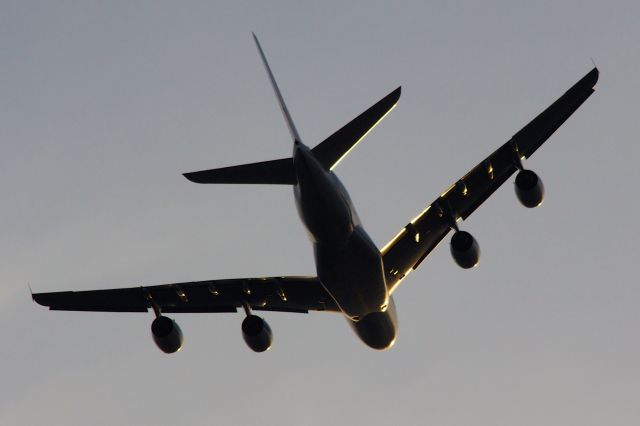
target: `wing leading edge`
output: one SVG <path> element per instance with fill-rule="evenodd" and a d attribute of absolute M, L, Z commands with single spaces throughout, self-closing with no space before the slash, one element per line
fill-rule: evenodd
<path fill-rule="evenodd" d="M 508 141 L 451 186 L 419 215 L 406 225 L 381 251 L 390 292 L 393 292 L 402 279 L 415 269 L 449 232 L 451 216 L 455 220 L 464 220 L 470 215 L 499 187 L 516 171 L 518 159 L 530 157 L 577 109 L 593 92 L 600 72 L 594 68 L 550 106 L 542 112 Z"/>
<path fill-rule="evenodd" d="M 316 277 L 268 277 L 262 278 L 228 279 L 178 283 L 153 286 L 146 286 L 114 289 L 82 291 L 75 292 L 69 291 L 33 294 L 34 301 L 53 310 L 115 312 L 145 312 L 157 306 L 164 313 L 199 313 L 234 312 L 246 302 L 255 310 L 305 313 L 309 311 L 339 311 L 338 307 L 322 286 Z"/>

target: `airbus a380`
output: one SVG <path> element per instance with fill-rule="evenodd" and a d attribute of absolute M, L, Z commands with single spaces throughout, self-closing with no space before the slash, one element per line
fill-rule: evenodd
<path fill-rule="evenodd" d="M 362 225 L 346 190 L 332 170 L 397 103 L 401 92 L 400 86 L 312 149 L 304 144 L 293 122 L 255 33 L 254 39 L 293 140 L 293 155 L 288 158 L 183 174 L 190 181 L 205 184 L 269 184 L 292 185 L 298 213 L 313 245 L 317 276 L 291 276 L 227 279 L 101 290 L 33 294 L 33 300 L 53 310 L 132 312 L 155 311 L 151 329 L 153 338 L 158 347 L 166 353 L 177 352 L 182 346 L 184 336 L 176 322 L 163 314 L 172 313 L 236 312 L 242 307 L 246 314 L 241 327 L 244 340 L 253 351 L 261 352 L 271 348 L 272 332 L 267 323 L 251 311 L 274 311 L 291 312 L 326 311 L 342 313 L 359 338 L 371 348 L 382 350 L 392 346 L 397 336 L 397 317 L 392 295 L 399 285 L 428 255 L 449 232 L 454 231 L 449 246 L 454 260 L 461 268 L 473 268 L 479 261 L 480 249 L 472 235 L 459 229 L 458 224 L 472 213 L 517 170 L 515 193 L 525 207 L 536 207 L 542 203 L 544 189 L 541 179 L 533 172 L 523 168 L 522 160 L 530 157 L 593 92 L 599 73 L 595 67 L 550 106 L 503 145 L 454 183 L 381 249 L 374 244 Z"/>

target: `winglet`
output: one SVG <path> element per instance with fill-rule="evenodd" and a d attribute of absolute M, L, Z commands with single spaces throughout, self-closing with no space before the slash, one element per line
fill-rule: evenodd
<path fill-rule="evenodd" d="M 599 71 L 594 61 L 594 68 L 580 81 L 588 81 L 588 85 L 589 83 L 592 89 L 593 89 L 599 78 Z"/>
<path fill-rule="evenodd" d="M 260 44 L 256 35 L 252 31 L 252 35 L 266 70 L 269 76 L 271 84 L 279 103 L 281 109 L 287 124 L 290 134 L 294 142 L 301 142 L 301 139 L 294 124 L 283 98 L 274 77 Z"/>

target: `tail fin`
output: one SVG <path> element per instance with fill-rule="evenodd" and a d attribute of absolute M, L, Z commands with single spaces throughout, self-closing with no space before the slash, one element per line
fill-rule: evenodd
<path fill-rule="evenodd" d="M 332 170 L 357 144 L 361 140 L 394 108 L 401 94 L 401 88 L 399 87 L 312 149 L 313 154 L 327 170 Z M 265 184 L 275 184 L 294 185 L 296 181 L 292 158 L 281 159 L 193 172 L 183 174 L 188 179 L 197 183 Z M 301 142 L 300 138 L 258 40 L 256 36 L 252 33 L 287 124 L 289 131 L 294 142 Z"/>
<path fill-rule="evenodd" d="M 270 68 L 260 44 L 256 35 L 252 32 L 253 37 L 260 54 L 262 60 L 266 70 L 268 74 L 274 91 L 278 100 L 281 109 L 287 124 L 290 134 L 294 142 L 301 142 L 301 139 L 294 124 L 283 98 Z"/>
<path fill-rule="evenodd" d="M 274 160 L 228 167 L 185 173 L 184 176 L 191 181 L 197 183 L 276 184 L 292 185 L 296 182 L 292 158 L 283 158 L 285 159 Z M 275 79 L 256 35 L 252 33 L 256 45 L 285 119 L 292 138 L 294 142 L 302 142 L 294 124 Z"/>
<path fill-rule="evenodd" d="M 333 170 L 342 159 L 396 106 L 401 93 L 401 86 L 393 91 L 357 117 L 312 149 L 313 154 L 324 167 L 326 170 Z"/>

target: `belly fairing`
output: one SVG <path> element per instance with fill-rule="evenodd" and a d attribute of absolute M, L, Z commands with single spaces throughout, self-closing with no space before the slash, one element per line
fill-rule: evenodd
<path fill-rule="evenodd" d="M 389 306 L 385 312 L 376 312 L 368 314 L 358 321 L 347 320 L 354 331 L 363 342 L 368 346 L 377 350 L 382 350 L 390 348 L 395 342 L 397 335 L 397 317 L 395 305 L 392 298 L 389 296 Z"/>
<path fill-rule="evenodd" d="M 344 245 L 336 246 L 317 243 L 314 247 L 314 251 L 318 276 L 322 284 L 344 313 L 352 319 L 359 319 L 368 314 L 385 310 L 388 304 L 389 297 L 385 281 L 382 260 L 378 249 L 361 227 L 357 227 L 352 233 Z"/>

